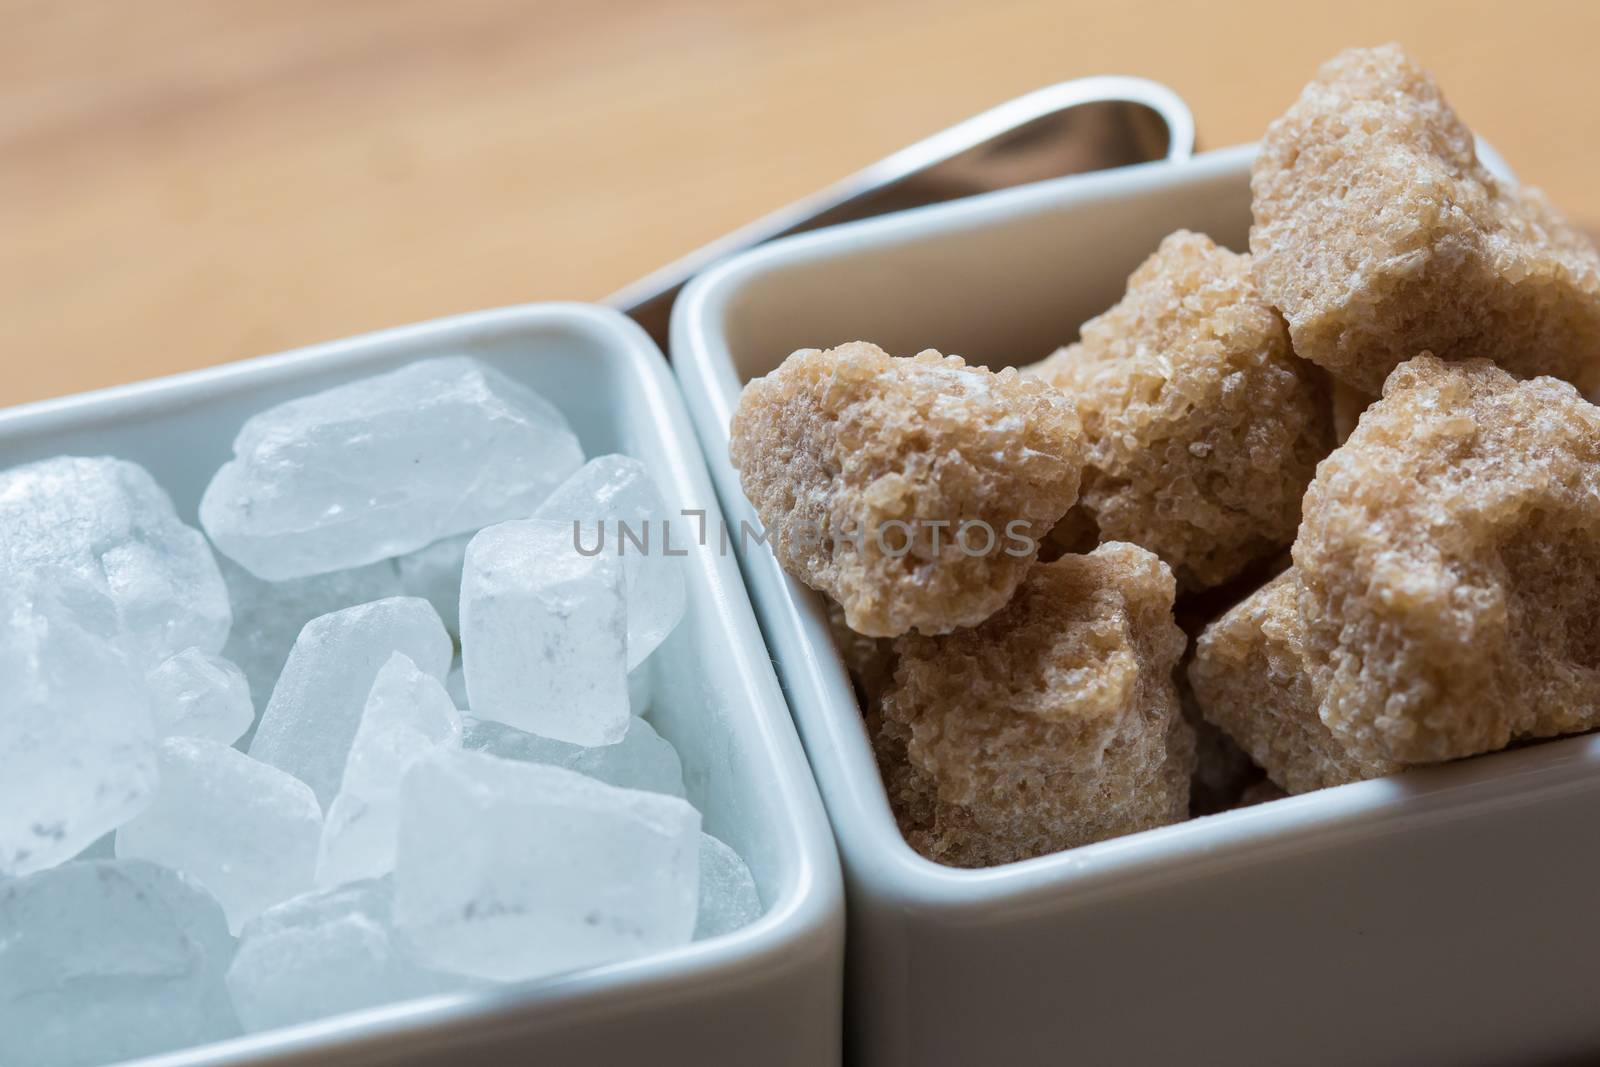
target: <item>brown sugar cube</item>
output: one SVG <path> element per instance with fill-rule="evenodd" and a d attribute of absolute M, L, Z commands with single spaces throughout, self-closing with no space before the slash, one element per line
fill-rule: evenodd
<path fill-rule="evenodd" d="M 1293 794 L 1397 772 L 1404 768 L 1396 762 L 1358 758 L 1320 719 L 1318 698 L 1307 666 L 1296 601 L 1298 586 L 1294 570 L 1282 573 L 1206 628 L 1197 643 L 1187 676 L 1195 701 L 1204 717 L 1234 739 L 1275 784 Z"/>
<path fill-rule="evenodd" d="M 1362 392 L 1375 395 L 1394 366 L 1426 349 L 1447 360 L 1489 358 L 1516 376 L 1555 375 L 1592 394 L 1600 380 L 1600 253 L 1537 192 L 1495 179 L 1476 156 L 1473 135 L 1445 101 L 1431 76 L 1393 44 L 1347 51 L 1327 63 L 1284 115 L 1269 127 L 1252 170 L 1254 271 L 1261 290 L 1287 319 L 1296 351 Z"/>
<path fill-rule="evenodd" d="M 1037 555 L 1038 543 L 1076 499 L 1082 461 L 1081 431 L 1072 401 L 1058 391 L 1011 368 L 997 373 L 930 351 L 902 359 L 859 341 L 833 349 L 796 351 L 773 373 L 748 383 L 732 421 L 730 455 L 779 561 L 787 571 L 840 603 L 850 628 L 862 635 L 891 638 L 908 632 L 941 633 L 981 622 L 1005 605 Z"/>
<path fill-rule="evenodd" d="M 1065 548 L 1082 544 L 1086 526 L 1095 540 L 1127 540 L 1155 552 L 1173 568 L 1181 591 L 1219 586 L 1254 561 L 1290 544 L 1298 523 L 1300 500 L 1319 460 L 1333 447 L 1329 405 L 1321 373 L 1294 357 L 1282 319 L 1257 291 L 1247 257 L 1219 247 L 1203 235 L 1178 230 L 1131 275 L 1123 301 L 1082 327 L 1082 339 L 1028 370 L 1074 397 L 1089 448 L 1078 505 L 1063 525 L 1072 531 L 1051 536 Z"/>
<path fill-rule="evenodd" d="M 1445 363 L 1425 353 L 1397 368 L 1346 443 L 1324 461 L 1306 495 L 1302 525 L 1293 550 L 1302 651 L 1318 694 L 1320 719 L 1359 757 L 1413 763 L 1444 760 L 1502 748 L 1511 740 L 1583 731 L 1600 725 L 1600 412 L 1567 383 L 1546 377 L 1519 382 L 1486 360 Z"/>
<path fill-rule="evenodd" d="M 907 635 L 895 641 L 898 661 L 873 737 L 893 807 L 908 842 L 926 857 L 951 866 L 979 867 L 1016 861 L 1185 819 L 1194 759 L 1193 736 L 1179 709 L 1172 673 L 1186 642 L 1173 620 L 1174 580 L 1156 556 L 1134 545 L 1107 542 L 1090 554 L 1034 566 L 1005 609 L 977 627 L 942 636 Z"/>

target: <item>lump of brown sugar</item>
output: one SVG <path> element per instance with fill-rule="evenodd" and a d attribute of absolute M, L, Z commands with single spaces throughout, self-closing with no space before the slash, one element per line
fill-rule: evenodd
<path fill-rule="evenodd" d="M 894 642 L 899 661 L 872 732 L 891 801 L 907 841 L 928 859 L 973 868 L 1011 862 L 1186 819 L 1194 739 L 1180 712 L 1172 674 L 1186 641 L 1173 620 L 1174 582 L 1168 567 L 1137 545 L 1106 543 L 1090 554 L 1034 566 L 1005 609 L 977 627 L 941 636 L 908 635 Z"/>
<path fill-rule="evenodd" d="M 745 388 L 731 426 L 730 455 L 779 561 L 790 573 L 839 602 L 851 629 L 866 636 L 889 637 L 916 631 L 935 634 L 981 622 L 1005 605 L 1037 555 L 1038 542 L 1076 500 L 1082 461 L 1081 431 L 1072 401 L 1053 388 L 1008 369 L 997 373 L 928 351 L 909 358 L 894 358 L 871 344 L 851 343 L 828 351 L 802 350 Z"/>
<path fill-rule="evenodd" d="M 1222 729 L 1265 771 L 1272 782 L 1293 794 L 1392 773 L 1403 768 L 1398 763 L 1356 756 L 1319 719 L 1319 701 L 1307 666 L 1296 600 L 1298 586 L 1295 571 L 1290 568 L 1208 626 L 1198 640 L 1187 677 L 1196 704 L 1207 721 Z"/>
<path fill-rule="evenodd" d="M 1293 549 L 1301 650 L 1317 694 L 1320 718 L 1356 757 L 1409 763 L 1438 761 L 1498 749 L 1512 739 L 1546 737 L 1600 726 L 1600 412 L 1568 384 L 1546 376 L 1519 382 L 1486 360 L 1445 363 L 1425 353 L 1397 368 L 1346 443 L 1324 461 L 1305 497 L 1303 523 Z"/>
<path fill-rule="evenodd" d="M 1068 548 L 1083 541 L 1080 527 L 1097 528 L 1098 539 L 1134 542 L 1156 553 L 1174 569 L 1180 590 L 1192 591 L 1222 584 L 1252 562 L 1290 544 L 1299 520 L 1299 503 L 1317 463 L 1333 446 L 1329 406 L 1320 372 L 1294 357 L 1283 321 L 1256 289 L 1247 257 L 1219 247 L 1202 235 L 1179 230 L 1131 275 L 1123 301 L 1083 327 L 1081 340 L 1029 369 L 1074 397 L 1089 448 L 1078 505 L 1063 525 L 1075 530 L 1051 536 Z"/>
<path fill-rule="evenodd" d="M 1537 192 L 1497 180 L 1476 157 L 1473 135 L 1444 100 L 1432 78 L 1394 45 L 1346 51 L 1324 65 L 1287 113 L 1270 125 L 1252 169 L 1254 274 L 1263 293 L 1287 318 L 1296 351 L 1363 392 L 1376 395 L 1391 369 L 1425 349 L 1447 360 L 1488 357 L 1519 378 L 1547 374 L 1567 379 L 1591 395 L 1600 378 L 1600 253 Z"/>

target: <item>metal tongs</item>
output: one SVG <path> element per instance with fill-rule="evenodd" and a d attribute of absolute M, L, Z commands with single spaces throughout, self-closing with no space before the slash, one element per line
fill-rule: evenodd
<path fill-rule="evenodd" d="M 778 210 L 707 245 L 615 293 L 604 302 L 635 318 L 666 352 L 671 308 L 683 285 L 714 262 L 779 237 L 910 208 L 952 200 L 1046 179 L 1151 161 L 1188 159 L 1194 151 L 1196 129 L 1189 109 L 1173 91 L 1157 83 L 1135 77 L 1103 76 L 1069 80 L 1013 99 L 914 144 L 813 195 Z"/>

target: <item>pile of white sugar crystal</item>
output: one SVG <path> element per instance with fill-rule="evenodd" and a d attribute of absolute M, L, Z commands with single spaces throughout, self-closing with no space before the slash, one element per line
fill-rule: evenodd
<path fill-rule="evenodd" d="M 61 456 L 0 471 L 0 1063 L 43 1066 L 109 1063 L 421 996 L 531 979 L 637 956 L 738 929 L 761 914 L 756 885 L 738 853 L 702 830 L 675 748 L 646 721 L 651 655 L 684 615 L 683 530 L 667 537 L 668 508 L 642 462 L 618 454 L 587 461 L 564 416 L 530 388 L 469 357 L 428 359 L 276 406 L 247 420 L 199 505 L 204 534 L 182 520 L 163 487 L 139 464 L 112 457 Z"/>

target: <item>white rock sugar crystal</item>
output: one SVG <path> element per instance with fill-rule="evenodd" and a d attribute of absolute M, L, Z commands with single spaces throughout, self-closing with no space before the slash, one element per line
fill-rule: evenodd
<path fill-rule="evenodd" d="M 333 612 L 308 622 L 296 641 L 249 747 L 250 756 L 284 770 L 309 785 L 324 806 L 331 804 L 338 791 L 350 749 L 376 676 L 394 652 L 403 652 L 421 671 L 442 680 L 452 658 L 452 644 L 435 610 L 424 600 L 412 597 L 394 597 Z"/>
<path fill-rule="evenodd" d="M 519 730 L 499 722 L 466 719 L 461 747 L 502 758 L 562 767 L 615 786 L 659 792 L 681 797 L 685 795 L 681 761 L 674 747 L 642 719 L 634 717 L 624 738 L 615 744 L 595 747 L 574 745 Z"/>
<path fill-rule="evenodd" d="M 233 932 L 267 907 L 312 888 L 323 813 L 309 787 L 290 776 L 218 742 L 174 736 L 160 744 L 160 787 L 148 808 L 118 830 L 115 846 L 118 859 L 144 859 L 188 873 L 220 901 Z"/>
<path fill-rule="evenodd" d="M 506 519 L 524 517 L 583 461 L 581 448 L 562 415 L 538 394 L 477 360 L 460 356 L 430 359 L 275 406 L 247 420 L 233 444 L 234 457 L 216 473 L 199 507 L 202 524 L 220 550 L 261 578 L 282 580 L 358 566 L 414 551 L 441 539 Z"/>
<path fill-rule="evenodd" d="M 255 718 L 248 680 L 237 666 L 225 659 L 192 647 L 165 660 L 147 675 L 151 710 L 158 733 L 164 736 L 191 736 L 231 744 L 244 734 Z"/>
<path fill-rule="evenodd" d="M 503 722 L 555 739 L 583 745 L 610 745 L 622 740 L 630 721 L 626 665 L 626 606 L 621 561 L 610 555 L 583 556 L 575 549 L 570 523 L 528 520 L 502 523 L 479 532 L 468 546 L 462 586 L 462 651 L 469 705 L 475 717 Z"/>
<path fill-rule="evenodd" d="M 149 802 L 157 785 L 156 737 L 141 670 L 132 669 L 118 643 L 121 631 L 114 604 L 95 589 L 69 574 L 37 571 L 0 585 L 0 877 L 25 874 L 64 862 L 140 812 Z"/>
<path fill-rule="evenodd" d="M 687 801 L 657 793 L 619 789 L 557 767 L 506 760 L 457 749 L 439 749 L 415 761 L 402 783 L 400 844 L 394 880 L 396 925 L 421 960 L 436 968 L 490 979 L 518 980 L 631 957 L 688 942 L 696 919 L 700 815 Z"/>
<path fill-rule="evenodd" d="M 305 625 L 313 619 L 341 609 L 403 594 L 394 562 L 387 560 L 361 567 L 280 582 L 263 581 L 224 557 L 219 561 L 233 607 L 234 625 L 222 654 L 238 665 L 249 679 L 253 701 L 258 709 L 264 709 L 295 641 Z"/>
<path fill-rule="evenodd" d="M 434 605 L 448 631 L 453 634 L 459 634 L 459 601 L 465 550 L 473 535 L 464 534 L 444 539 L 393 560 L 404 594 L 423 597 Z"/>
<path fill-rule="evenodd" d="M 247 1031 L 265 1030 L 465 987 L 468 980 L 427 970 L 411 961 L 394 935 L 391 919 L 391 891 L 387 881 L 373 880 L 306 894 L 273 906 L 245 926 L 226 982 L 241 1023 Z"/>
<path fill-rule="evenodd" d="M 394 867 L 401 776 L 413 760 L 436 746 L 460 744 L 463 720 L 439 679 L 420 671 L 404 653 L 395 652 L 379 672 L 369 694 L 347 760 L 340 790 L 329 809 L 323 832 L 317 870 L 318 885 L 328 886 L 382 876 Z"/>
<path fill-rule="evenodd" d="M 0 884 L 0 1062 L 12 1067 L 70 1067 L 119 1061 L 233 1037 L 240 1031 L 222 979 L 233 952 L 233 941 L 218 903 L 192 881 L 171 870 L 138 860 L 74 862 Z"/>
<path fill-rule="evenodd" d="M 616 453 L 591 460 L 558 487 L 532 517 L 576 523 L 583 548 L 617 556 L 623 561 L 627 592 L 628 618 L 628 668 L 637 667 L 677 625 L 685 610 L 684 555 L 699 533 L 687 518 L 671 515 L 643 462 Z"/>
<path fill-rule="evenodd" d="M 14 581 L 18 575 L 41 567 L 72 574 L 108 596 L 116 607 L 127 649 L 142 669 L 193 645 L 207 652 L 219 652 L 228 635 L 231 616 L 226 592 L 215 560 L 202 534 L 178 519 L 170 498 L 141 465 L 109 457 L 60 456 L 0 472 L 0 580 Z"/>
<path fill-rule="evenodd" d="M 699 904 L 694 939 L 703 940 L 739 929 L 761 916 L 762 908 L 755 882 L 747 866 L 735 850 L 714 836 L 702 832 L 700 836 L 699 869 L 700 875 Z"/>

